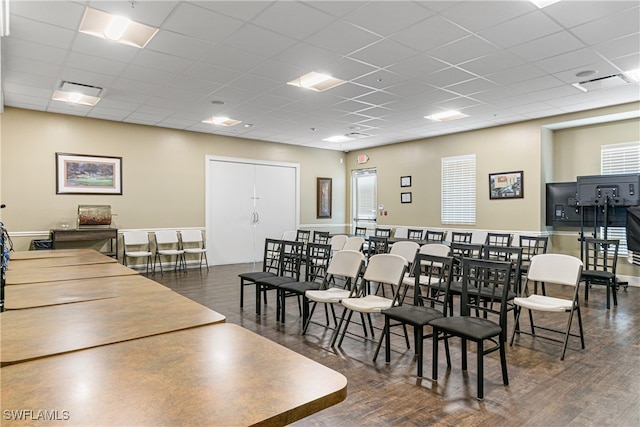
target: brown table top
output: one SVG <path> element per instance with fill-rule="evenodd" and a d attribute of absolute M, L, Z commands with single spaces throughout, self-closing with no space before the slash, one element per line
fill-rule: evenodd
<path fill-rule="evenodd" d="M 9 286 L 5 288 L 5 310 L 11 310 L 22 309 L 110 298 L 152 291 L 170 291 L 169 288 L 140 275 L 130 275 L 128 276 L 116 276 L 108 278 L 94 278 L 90 279 L 26 284 L 18 286 Z"/>
<path fill-rule="evenodd" d="M 19 251 L 12 252 L 10 255 L 10 260 L 26 260 L 31 259 L 56 258 L 84 255 L 90 253 L 99 253 L 95 249 L 87 248 L 79 248 L 77 249 L 69 249 L 47 250 Z"/>
<path fill-rule="evenodd" d="M 6 285 L 18 285 L 22 284 L 68 280 L 72 280 L 129 275 L 136 275 L 139 273 L 134 270 L 117 263 L 107 263 L 105 264 L 90 264 L 84 265 L 62 266 L 53 268 L 40 268 L 30 269 L 8 270 L 6 273 Z"/>
<path fill-rule="evenodd" d="M 92 251 L 85 254 L 79 254 L 74 256 L 41 258 L 29 259 L 10 259 L 8 266 L 8 271 L 16 271 L 24 269 L 39 268 L 45 268 L 80 265 L 94 264 L 117 263 L 116 259 L 100 253 L 96 251 Z"/>
<path fill-rule="evenodd" d="M 0 330 L 1 336 L 0 365 L 4 365 L 77 350 L 139 338 L 213 323 L 224 322 L 224 316 L 172 291 L 168 292 L 155 290 L 151 292 L 77 303 L 7 311 L 0 315 Z"/>
<path fill-rule="evenodd" d="M 216 324 L 109 345 L 4 367 L 0 370 L 3 418 L 8 411 L 34 407 L 34 418 L 39 410 L 59 411 L 54 414 L 64 421 L 38 420 L 37 425 L 93 426 L 246 426 L 250 425 L 277 426 L 288 424 L 340 402 L 347 397 L 347 380 L 343 375 L 237 325 L 229 324 Z M 32 425 L 34 420 L 12 421 L 6 425 Z"/>

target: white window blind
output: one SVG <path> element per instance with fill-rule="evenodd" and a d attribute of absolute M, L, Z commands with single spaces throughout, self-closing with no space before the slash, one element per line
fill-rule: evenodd
<path fill-rule="evenodd" d="M 441 222 L 444 224 L 476 224 L 476 159 L 475 154 L 462 156 L 441 158 Z"/>
<path fill-rule="evenodd" d="M 612 144 L 601 146 L 601 175 L 629 173 L 640 173 L 640 142 L 632 142 L 628 143 Z M 624 256 L 628 255 L 626 240 L 626 229 L 623 227 L 608 227 L 607 232 L 607 239 L 620 239 L 619 255 Z M 601 234 L 604 238 L 604 229 L 601 227 Z"/>
<path fill-rule="evenodd" d="M 355 200 L 355 220 L 375 220 L 376 216 L 376 186 L 377 178 L 375 170 L 362 170 L 360 171 L 355 171 L 353 177 L 354 188 Z"/>

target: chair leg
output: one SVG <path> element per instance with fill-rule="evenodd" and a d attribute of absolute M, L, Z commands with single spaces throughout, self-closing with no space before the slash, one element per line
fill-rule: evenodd
<path fill-rule="evenodd" d="M 484 388 L 483 386 L 484 382 L 484 367 L 483 363 L 484 355 L 484 342 L 485 341 L 481 340 L 477 342 L 477 397 L 479 400 L 483 400 Z M 500 342 L 501 348 L 503 348 L 501 344 Z M 501 338 L 498 339 L 501 341 Z"/>
<path fill-rule="evenodd" d="M 332 334 L 330 341 L 331 347 L 334 347 L 341 327 L 344 321 L 344 319 L 346 315 L 347 310 L 345 307 L 342 314 L 339 322 Z"/>
<path fill-rule="evenodd" d="M 338 347 L 341 347 L 343 340 L 345 336 L 353 314 L 353 310 L 349 310 L 349 314 L 344 325 L 340 339 L 338 343 Z M 344 319 L 345 314 L 344 312 L 341 320 L 341 325 L 342 323 L 342 319 Z M 366 332 L 366 327 L 363 322 L 363 328 L 364 326 Z M 345 307 L 345 312 L 348 311 Z M 335 338 L 337 339 L 337 334 Z M 334 342 L 335 344 L 335 340 L 334 338 Z"/>
<path fill-rule="evenodd" d="M 461 344 L 462 366 L 462 370 L 465 371 L 467 370 L 467 340 L 463 338 L 462 337 Z"/>
<path fill-rule="evenodd" d="M 414 340 L 415 352 L 417 355 L 417 377 L 422 379 L 423 375 L 423 330 L 423 326 L 414 326 Z"/>
<path fill-rule="evenodd" d="M 509 385 L 506 356 L 506 350 L 502 342 L 500 345 L 500 351 L 499 349 L 500 355 L 502 372 L 503 382 L 504 385 Z"/>
<path fill-rule="evenodd" d="M 307 307 L 308 314 L 305 321 L 303 328 L 302 335 L 306 334 L 308 327 L 315 309 L 318 302 L 314 302 L 312 306 L 310 312 Z M 307 302 L 307 306 L 308 308 L 309 299 L 308 301 L 305 297 L 306 304 Z"/>
<path fill-rule="evenodd" d="M 581 316 L 580 308 L 579 305 L 576 309 L 577 314 L 578 318 L 579 329 L 581 341 L 581 348 L 585 350 L 584 334 L 583 330 L 583 326 Z"/>
<path fill-rule="evenodd" d="M 432 349 L 432 380 L 437 383 L 438 371 L 438 339 L 439 331 L 435 328 L 433 328 L 432 335 L 432 342 L 433 340 Z"/>
<path fill-rule="evenodd" d="M 510 346 L 513 346 L 514 341 L 516 333 L 518 332 L 519 334 L 519 321 L 522 308 L 518 306 L 517 305 L 515 309 L 516 315 L 516 319 L 512 333 L 512 336 L 510 342 Z"/>

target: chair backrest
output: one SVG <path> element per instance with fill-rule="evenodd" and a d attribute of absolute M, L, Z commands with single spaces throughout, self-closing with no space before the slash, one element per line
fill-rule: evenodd
<path fill-rule="evenodd" d="M 315 243 L 325 244 L 329 243 L 330 237 L 330 233 L 327 231 L 314 231 L 313 233 L 313 237 L 312 242 Z"/>
<path fill-rule="evenodd" d="M 442 242 L 445 240 L 446 236 L 446 231 L 442 231 L 426 230 L 425 235 L 425 240 L 432 242 Z"/>
<path fill-rule="evenodd" d="M 527 277 L 527 281 L 533 281 L 566 285 L 577 286 L 580 280 L 583 264 L 579 258 L 573 256 L 562 254 L 539 254 L 532 258 Z"/>
<path fill-rule="evenodd" d="M 408 238 L 408 228 L 406 227 L 396 227 L 393 234 L 395 238 L 401 239 L 405 239 Z"/>
<path fill-rule="evenodd" d="M 462 232 L 452 231 L 451 234 L 451 242 L 456 243 L 471 243 L 472 241 L 473 233 L 471 232 Z"/>
<path fill-rule="evenodd" d="M 485 245 L 496 246 L 510 246 L 512 242 L 513 237 L 511 233 L 500 233 L 488 232 L 485 241 Z"/>
<path fill-rule="evenodd" d="M 452 256 L 458 259 L 467 258 L 474 258 L 479 259 L 482 255 L 482 244 L 464 243 L 454 243 L 452 242 L 450 246 Z"/>
<path fill-rule="evenodd" d="M 279 274 L 280 268 L 280 260 L 283 240 L 272 239 L 266 238 L 265 242 L 263 258 L 263 272 L 269 272 L 275 274 Z"/>
<path fill-rule="evenodd" d="M 523 249 L 522 253 L 523 261 L 529 261 L 534 256 L 540 254 L 544 254 L 547 252 L 548 240 L 548 236 L 533 236 L 519 235 L 519 246 Z"/>
<path fill-rule="evenodd" d="M 305 281 L 311 282 L 321 280 L 325 277 L 331 255 L 331 245 L 327 244 L 313 243 L 309 243 L 306 248 L 305 261 Z"/>
<path fill-rule="evenodd" d="M 407 238 L 411 240 L 423 240 L 424 235 L 424 231 L 421 229 L 408 229 L 407 234 Z"/>
<path fill-rule="evenodd" d="M 299 281 L 300 277 L 302 258 L 305 246 L 303 242 L 282 241 L 280 253 L 280 268 L 278 274 L 280 276 L 291 277 L 295 281 Z"/>
<path fill-rule="evenodd" d="M 361 251 L 365 240 L 363 237 L 357 236 L 351 236 L 346 240 L 344 245 L 342 249 L 343 250 Z"/>
<path fill-rule="evenodd" d="M 393 244 L 390 249 L 389 253 L 402 256 L 407 262 L 410 267 L 413 263 L 416 255 L 419 249 L 419 244 L 413 241 L 401 241 Z"/>
<path fill-rule="evenodd" d="M 290 231 L 285 231 L 282 236 L 282 240 L 293 241 L 297 240 L 296 239 L 297 233 L 295 230 L 288 230 Z"/>
<path fill-rule="evenodd" d="M 361 236 L 364 237 L 367 235 L 367 231 L 366 227 L 355 227 L 355 233 L 353 233 L 357 236 Z"/>
<path fill-rule="evenodd" d="M 376 228 L 374 233 L 375 237 L 384 237 L 388 238 L 391 237 L 391 229 L 389 228 Z"/>
<path fill-rule="evenodd" d="M 149 234 L 144 231 L 128 231 L 123 233 L 123 241 L 126 250 L 126 246 L 149 245 Z"/>
<path fill-rule="evenodd" d="M 370 257 L 377 254 L 388 253 L 388 241 L 386 237 L 369 236 L 368 243 L 369 243 L 368 248 L 368 256 Z"/>
<path fill-rule="evenodd" d="M 343 249 L 349 237 L 346 235 L 333 235 L 330 240 L 331 250 L 335 252 Z"/>
<path fill-rule="evenodd" d="M 491 314 L 499 316 L 498 324 L 506 326 L 507 298 L 513 276 L 512 262 L 478 259 L 464 258 L 462 262 L 461 316 L 469 316 L 473 314 L 479 317 L 487 317 Z M 502 330 L 503 337 L 507 330 Z M 484 298 L 477 298 L 480 294 Z"/>
<path fill-rule="evenodd" d="M 301 242 L 306 245 L 310 240 L 311 235 L 311 231 L 309 230 L 297 230 L 296 233 L 296 239 L 294 239 L 298 242 Z"/>
<path fill-rule="evenodd" d="M 453 272 L 454 257 L 418 253 L 415 259 L 415 264 L 414 305 L 418 306 L 420 305 L 433 307 L 436 305 L 440 305 L 445 316 L 447 313 L 448 298 Z"/>
<path fill-rule="evenodd" d="M 182 243 L 204 243 L 202 232 L 201 230 L 190 229 L 188 230 L 180 230 L 180 236 Z"/>
<path fill-rule="evenodd" d="M 353 250 L 342 250 L 333 254 L 333 255 L 326 272 L 327 276 L 337 276 L 349 279 L 355 281 L 360 275 L 364 264 L 365 258 L 364 254 L 362 252 Z"/>
<path fill-rule="evenodd" d="M 382 286 L 386 284 L 391 286 L 393 293 L 393 300 L 397 299 L 402 281 L 407 268 L 408 264 L 405 258 L 399 255 L 384 253 L 386 254 L 378 254 L 373 256 L 369 259 L 363 276 L 364 282 L 375 282 Z"/>
<path fill-rule="evenodd" d="M 512 264 L 512 271 L 514 275 L 512 280 L 513 290 L 519 293 L 520 289 L 522 253 L 522 248 L 510 246 L 506 247 L 502 246 L 496 246 L 484 245 L 482 249 L 482 258 L 489 260 L 493 260 L 509 262 Z"/>
<path fill-rule="evenodd" d="M 584 264 L 584 269 L 590 271 L 601 271 L 615 274 L 616 272 L 619 247 L 619 240 L 592 238 L 586 238 L 584 244 L 584 255 L 585 259 Z"/>
<path fill-rule="evenodd" d="M 421 246 L 419 250 L 420 254 L 430 255 L 444 257 L 449 256 L 451 249 L 448 245 L 440 243 L 428 243 Z"/>
<path fill-rule="evenodd" d="M 157 245 L 163 245 L 178 244 L 179 241 L 177 231 L 175 230 L 159 230 L 154 232 L 155 237 Z"/>

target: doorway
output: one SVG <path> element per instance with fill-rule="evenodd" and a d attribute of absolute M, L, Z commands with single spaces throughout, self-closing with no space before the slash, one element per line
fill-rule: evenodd
<path fill-rule="evenodd" d="M 377 218 L 377 173 L 376 169 L 362 169 L 352 171 L 352 185 L 351 210 L 353 214 L 352 228 L 351 232 L 355 232 L 355 227 L 365 227 L 370 230 L 375 229 Z"/>

